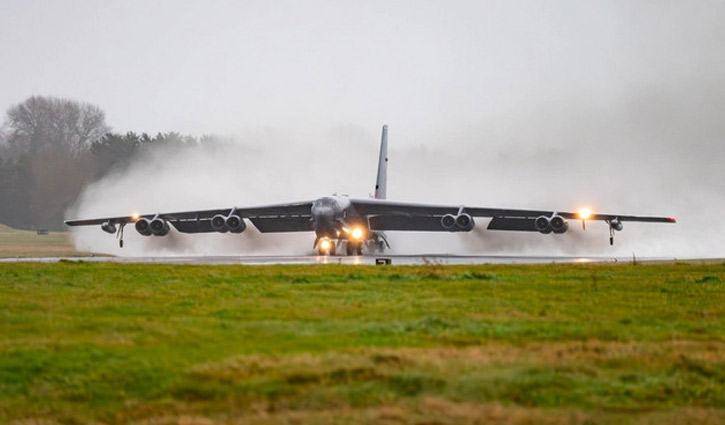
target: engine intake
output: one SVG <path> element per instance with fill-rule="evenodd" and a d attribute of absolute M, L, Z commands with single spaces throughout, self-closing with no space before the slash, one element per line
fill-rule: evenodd
<path fill-rule="evenodd" d="M 211 226 L 214 231 L 222 233 L 230 232 L 235 233 L 242 233 L 246 229 L 246 225 L 243 219 L 238 215 L 232 212 L 229 216 L 225 216 L 221 214 L 215 215 L 211 220 Z"/>
<path fill-rule="evenodd" d="M 246 225 L 244 221 L 237 215 L 231 215 L 226 218 L 225 224 L 229 231 L 233 233 L 242 233 L 246 229 Z"/>
<path fill-rule="evenodd" d="M 458 231 L 471 231 L 474 227 L 475 223 L 474 222 L 473 217 L 466 213 L 462 213 L 455 218 L 456 226 Z"/>
<path fill-rule="evenodd" d="M 169 233 L 170 227 L 167 221 L 161 218 L 157 217 L 150 221 L 149 226 L 153 235 L 158 236 L 164 236 Z"/>
<path fill-rule="evenodd" d="M 534 224 L 535 229 L 541 233 L 546 234 L 551 233 L 552 229 L 549 217 L 542 215 L 535 219 Z"/>
<path fill-rule="evenodd" d="M 441 219 L 441 225 L 444 230 L 452 232 L 471 231 L 474 227 L 475 224 L 472 216 L 466 213 L 462 213 L 457 215 L 449 214 L 444 215 Z"/>
<path fill-rule="evenodd" d="M 562 234 L 567 231 L 569 227 L 568 223 L 562 216 L 558 215 L 554 215 L 549 221 L 552 231 L 557 234 Z"/>
<path fill-rule="evenodd" d="M 211 220 L 211 225 L 212 229 L 218 232 L 223 233 L 227 232 L 228 230 L 226 226 L 226 217 L 220 214 L 214 216 Z"/>
<path fill-rule="evenodd" d="M 150 226 L 151 220 L 144 218 L 139 218 L 135 223 L 134 227 L 138 233 L 144 236 L 149 236 L 153 233 Z"/>
<path fill-rule="evenodd" d="M 454 227 L 456 224 L 456 218 L 454 215 L 450 214 L 445 214 L 441 219 L 441 224 L 444 229 L 450 231 L 452 231 Z"/>

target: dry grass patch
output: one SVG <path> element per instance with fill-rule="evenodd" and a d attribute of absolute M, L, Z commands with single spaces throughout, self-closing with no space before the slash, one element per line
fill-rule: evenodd
<path fill-rule="evenodd" d="M 92 253 L 76 251 L 71 239 L 70 233 L 64 232 L 56 232 L 52 231 L 47 235 L 38 235 L 36 231 L 30 231 L 14 229 L 0 224 L 0 258 L 27 257 L 88 256 Z"/>
<path fill-rule="evenodd" d="M 399 403 L 382 405 L 368 408 L 357 408 L 343 407 L 332 410 L 306 410 L 292 411 L 269 409 L 269 406 L 260 405 L 245 413 L 208 416 L 186 414 L 175 416 L 152 417 L 130 422 L 133 425 L 273 425 L 307 424 L 326 425 L 365 424 L 400 425 L 512 425 L 516 424 L 545 425 L 577 425 L 622 424 L 665 425 L 716 425 L 725 423 L 725 410 L 691 408 L 670 410 L 663 412 L 645 412 L 629 415 L 608 414 L 599 412 L 588 413 L 575 409 L 535 409 L 501 405 L 497 403 L 483 404 L 459 403 L 437 398 L 426 398 L 416 403 Z"/>

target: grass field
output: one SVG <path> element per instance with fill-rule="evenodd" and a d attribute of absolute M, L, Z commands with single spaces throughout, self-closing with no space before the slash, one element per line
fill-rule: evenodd
<path fill-rule="evenodd" d="M 384 424 L 510 423 L 583 424 L 630 423 L 673 424 L 725 423 L 725 264 L 470 266 L 186 266 L 69 263 L 0 265 L 0 422 L 35 424 L 70 423 L 208 424 L 212 423 L 313 424 L 367 423 Z"/>
<path fill-rule="evenodd" d="M 25 257 L 52 257 L 87 256 L 92 254 L 78 251 L 77 252 L 70 239 L 70 234 L 66 232 L 51 232 L 47 235 L 38 235 L 36 231 L 19 230 L 0 224 L 0 258 Z"/>

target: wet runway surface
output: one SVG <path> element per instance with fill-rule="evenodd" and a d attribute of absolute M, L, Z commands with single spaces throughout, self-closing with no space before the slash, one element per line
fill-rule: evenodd
<path fill-rule="evenodd" d="M 556 263 L 631 262 L 633 258 L 601 257 L 552 256 L 471 256 L 449 255 L 382 255 L 380 256 L 265 256 L 186 256 L 164 257 L 64 257 L 32 258 L 8 258 L 0 259 L 0 263 L 17 262 L 28 262 L 51 263 L 62 261 L 104 262 L 127 264 L 164 264 L 237 265 L 295 264 L 320 264 L 375 265 L 377 260 L 388 259 L 392 265 L 413 265 L 436 264 L 446 265 L 483 264 L 539 264 Z M 671 258 L 637 258 L 637 261 L 674 260 Z"/>

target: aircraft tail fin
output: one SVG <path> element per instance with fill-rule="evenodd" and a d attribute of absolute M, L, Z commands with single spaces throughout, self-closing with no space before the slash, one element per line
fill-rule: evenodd
<path fill-rule="evenodd" d="M 382 134 L 379 159 L 375 191 L 375 199 L 386 199 L 387 185 L 387 173 L 388 155 L 387 150 L 388 126 L 384 125 L 382 129 Z"/>

